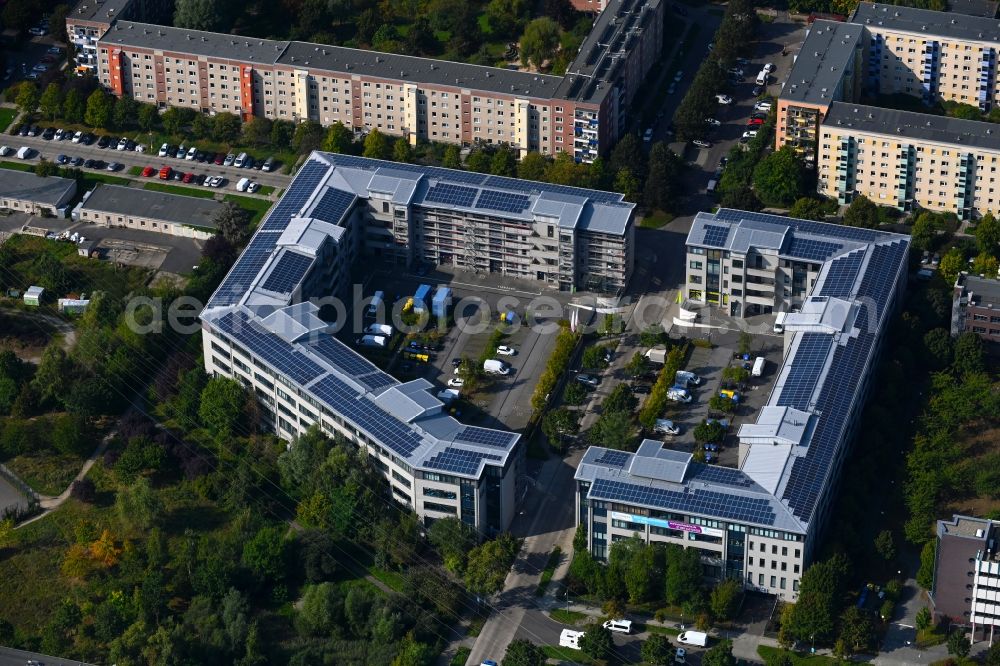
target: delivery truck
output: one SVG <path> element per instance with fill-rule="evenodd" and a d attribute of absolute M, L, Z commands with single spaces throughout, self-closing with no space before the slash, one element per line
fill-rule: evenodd
<path fill-rule="evenodd" d="M 677 636 L 678 643 L 685 645 L 692 645 L 701 647 L 705 647 L 708 641 L 708 637 L 707 633 L 698 631 L 685 631 Z"/>
<path fill-rule="evenodd" d="M 651 362 L 658 364 L 664 364 L 667 356 L 667 349 L 663 346 L 658 346 L 650 349 L 645 353 L 646 358 Z"/>
<path fill-rule="evenodd" d="M 483 368 L 486 373 L 498 375 L 508 375 L 511 369 L 502 361 L 495 359 L 485 360 Z"/>

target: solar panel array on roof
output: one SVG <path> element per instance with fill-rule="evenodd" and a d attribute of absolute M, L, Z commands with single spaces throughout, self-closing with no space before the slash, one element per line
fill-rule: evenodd
<path fill-rule="evenodd" d="M 293 252 L 286 251 L 281 257 L 266 278 L 261 287 L 266 290 L 282 294 L 289 293 L 301 282 L 314 261 L 312 257 L 307 256 Z"/>
<path fill-rule="evenodd" d="M 729 226 L 711 225 L 705 225 L 705 231 L 703 244 L 718 247 L 724 247 L 731 229 Z"/>
<path fill-rule="evenodd" d="M 329 188 L 323 194 L 310 212 L 310 216 L 336 225 L 357 198 L 353 193 L 333 188 Z"/>
<path fill-rule="evenodd" d="M 288 225 L 291 218 L 299 213 L 329 169 L 327 165 L 315 160 L 308 160 L 299 170 L 292 183 L 276 205 L 267 216 L 261 226 L 262 231 L 283 231 Z"/>
<path fill-rule="evenodd" d="M 344 374 L 359 382 L 371 391 L 375 392 L 379 389 L 394 385 L 398 382 L 369 361 L 352 350 L 332 336 L 323 335 L 307 342 L 308 347 Z"/>
<path fill-rule="evenodd" d="M 477 189 L 445 183 L 439 183 L 430 187 L 424 197 L 425 201 L 463 207 L 471 207 L 477 195 Z"/>
<path fill-rule="evenodd" d="M 305 384 L 324 373 L 324 369 L 283 339 L 262 329 L 242 312 L 228 313 L 219 319 L 217 323 L 219 329 L 231 337 L 253 355 L 270 365 L 296 383 Z"/>
<path fill-rule="evenodd" d="M 530 200 L 528 196 L 495 190 L 482 189 L 474 207 L 480 209 L 486 209 L 514 213 L 521 213 L 530 206 Z"/>
<path fill-rule="evenodd" d="M 427 461 L 424 466 L 433 469 L 470 476 L 475 475 L 482 460 L 500 461 L 503 457 L 496 455 L 451 447 L 447 447 L 443 451 L 436 454 Z"/>
<path fill-rule="evenodd" d="M 776 517 L 769 500 L 708 490 L 673 491 L 662 488 L 621 481 L 598 478 L 593 483 L 589 492 L 591 498 L 613 501 L 618 501 L 674 511 L 711 516 L 763 525 L 773 525 Z"/>
<path fill-rule="evenodd" d="M 207 307 L 218 307 L 236 304 L 248 290 L 256 277 L 276 247 L 277 234 L 264 232 L 258 232 L 245 249 L 223 282 L 213 295 Z"/>
<path fill-rule="evenodd" d="M 793 236 L 786 252 L 782 254 L 808 261 L 821 262 L 826 260 L 844 246 L 839 243 L 827 242 Z"/>
<path fill-rule="evenodd" d="M 625 466 L 631 457 L 631 454 L 627 452 L 615 450 L 606 450 L 601 455 L 601 456 L 594 460 L 594 464 L 599 464 L 621 468 Z"/>
<path fill-rule="evenodd" d="M 454 436 L 454 440 L 475 444 L 494 446 L 505 448 L 511 444 L 517 437 L 516 433 L 507 432 L 473 426 L 465 426 Z"/>
<path fill-rule="evenodd" d="M 863 261 L 865 253 L 862 249 L 840 257 L 832 261 L 827 271 L 822 287 L 819 292 L 820 296 L 843 297 L 850 297 Z"/>
<path fill-rule="evenodd" d="M 688 480 L 727 485 L 746 488 L 754 485 L 754 481 L 740 470 L 701 463 L 690 463 L 688 470 Z"/>
<path fill-rule="evenodd" d="M 864 228 L 824 223 L 763 213 L 745 211 L 733 209 L 721 209 L 714 215 L 718 221 L 738 222 L 744 220 L 750 220 L 788 226 L 796 230 L 816 235 L 831 236 L 841 239 L 847 239 L 862 242 L 873 242 L 883 236 L 881 232 Z"/>
<path fill-rule="evenodd" d="M 383 411 L 333 375 L 327 374 L 310 387 L 309 391 L 359 428 L 367 432 L 374 438 L 400 456 L 407 457 L 422 444 L 420 435 Z"/>
<path fill-rule="evenodd" d="M 789 371 L 785 379 L 776 405 L 783 406 L 790 406 L 806 412 L 810 406 L 810 401 L 825 365 L 833 342 L 833 336 L 827 334 L 806 332 L 802 334 Z"/>

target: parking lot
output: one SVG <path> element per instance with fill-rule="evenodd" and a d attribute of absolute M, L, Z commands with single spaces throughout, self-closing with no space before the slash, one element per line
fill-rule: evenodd
<path fill-rule="evenodd" d="M 60 66 L 65 62 L 64 53 L 59 54 L 49 53 L 48 49 L 59 46 L 49 35 L 44 36 L 34 36 L 18 44 L 9 39 L 4 45 L 6 60 L 6 69 L 2 72 L 4 88 L 23 80 L 34 80 L 41 85 L 45 84 L 50 78 L 55 76 Z M 48 67 L 47 72 L 33 71 L 35 66 L 43 63 L 47 55 L 57 56 L 45 63 Z"/>
<path fill-rule="evenodd" d="M 471 413 L 461 413 L 462 407 L 460 402 L 457 415 L 464 420 L 490 427 L 520 430 L 526 426 L 531 414 L 530 398 L 539 377 L 545 367 L 555 335 L 526 325 L 525 312 L 529 302 L 540 292 L 522 291 L 498 276 L 473 276 L 432 270 L 425 275 L 397 273 L 385 268 L 368 274 L 363 290 L 366 297 L 379 290 L 384 291 L 389 307 L 397 297 L 404 299 L 414 294 L 420 284 L 451 287 L 455 324 L 440 341 L 429 362 L 407 361 L 397 354 L 387 369 L 404 380 L 422 376 L 443 389 L 454 375 L 453 360 L 466 358 L 477 361 L 498 324 L 498 313 L 511 309 L 518 314 L 518 325 L 511 328 L 501 344 L 514 348 L 514 355 L 498 357 L 512 368 L 508 376 L 488 376 L 483 386 L 468 396 Z M 538 324 L 555 323 L 559 317 L 539 317 L 534 320 Z M 547 296 L 559 299 L 560 294 L 547 292 Z M 518 285 L 529 289 L 531 285 Z"/>

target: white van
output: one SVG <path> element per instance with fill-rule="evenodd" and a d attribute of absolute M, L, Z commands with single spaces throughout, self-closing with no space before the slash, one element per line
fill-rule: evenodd
<path fill-rule="evenodd" d="M 774 322 L 773 329 L 774 333 L 779 334 L 784 334 L 784 326 L 787 315 L 787 312 L 779 312 L 776 317 L 775 324 Z"/>
<path fill-rule="evenodd" d="M 366 310 L 366 315 L 372 317 L 377 316 L 379 307 L 384 301 L 384 291 L 376 291 L 373 295 L 369 304 Z"/>
<path fill-rule="evenodd" d="M 237 168 L 242 168 L 246 162 L 247 158 L 247 153 L 241 152 L 235 159 L 233 166 Z"/>
<path fill-rule="evenodd" d="M 629 634 L 631 633 L 632 622 L 630 620 L 622 619 L 612 619 L 604 622 L 603 627 L 613 632 Z"/>
<path fill-rule="evenodd" d="M 759 73 L 756 78 L 756 84 L 760 86 L 766 85 L 768 81 L 768 72 L 766 69 L 762 69 Z"/>
<path fill-rule="evenodd" d="M 244 177 L 239 180 L 236 184 L 235 189 L 240 192 L 246 192 L 250 183 L 250 179 Z"/>
<path fill-rule="evenodd" d="M 718 182 L 716 179 L 711 179 L 708 183 L 706 190 L 707 194 L 711 194 L 715 192 Z"/>
<path fill-rule="evenodd" d="M 754 361 L 751 372 L 751 375 L 755 377 L 762 377 L 766 362 L 764 357 L 757 357 Z"/>
<path fill-rule="evenodd" d="M 563 629 L 560 635 L 559 646 L 579 650 L 579 640 L 584 634 L 584 632 L 570 629 Z"/>
<path fill-rule="evenodd" d="M 22 160 L 29 159 L 33 153 L 33 149 L 29 147 L 20 147 L 17 153 L 17 157 Z"/>

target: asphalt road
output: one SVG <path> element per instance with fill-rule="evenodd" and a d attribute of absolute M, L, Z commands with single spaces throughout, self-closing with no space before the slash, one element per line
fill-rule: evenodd
<path fill-rule="evenodd" d="M 37 661 L 43 666 L 91 666 L 89 663 L 83 662 L 44 655 L 43 654 L 26 652 L 12 648 L 0 647 L 0 666 L 24 666 L 30 658 Z"/>
<path fill-rule="evenodd" d="M 118 162 L 126 165 L 124 169 L 112 175 L 140 180 L 157 180 L 156 176 L 147 179 L 131 176 L 127 173 L 128 167 L 135 166 L 142 167 L 151 166 L 159 172 L 160 166 L 169 166 L 173 169 L 198 174 L 205 173 L 212 176 L 219 175 L 224 176 L 228 182 L 218 191 L 233 191 L 236 183 L 241 177 L 247 177 L 261 184 L 282 188 L 287 187 L 292 177 L 275 171 L 268 173 L 262 171 L 226 167 L 167 157 L 162 158 L 151 152 L 142 153 L 119 151 L 110 148 L 102 149 L 98 148 L 96 142 L 88 146 L 65 140 L 61 141 L 45 140 L 39 136 L 29 137 L 1 135 L 0 143 L 16 150 L 23 145 L 38 151 L 27 162 L 36 162 L 42 157 L 51 161 L 60 153 L 67 156 L 98 159 L 108 162 Z M 18 159 L 12 155 L 4 159 L 11 160 Z"/>

